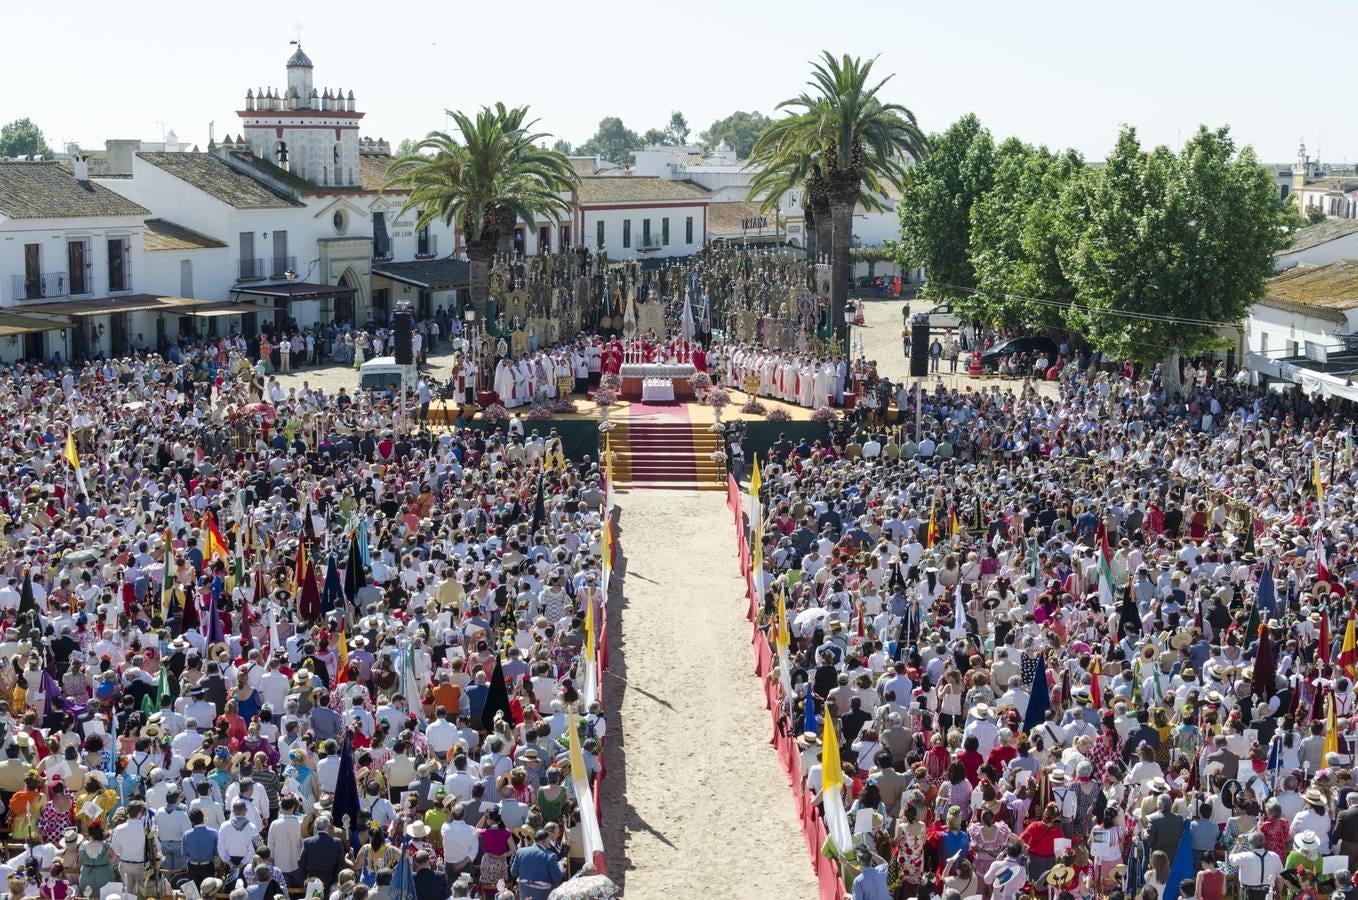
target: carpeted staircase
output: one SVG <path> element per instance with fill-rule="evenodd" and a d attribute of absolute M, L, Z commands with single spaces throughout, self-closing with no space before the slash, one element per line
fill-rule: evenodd
<path fill-rule="evenodd" d="M 614 474 L 618 487 L 624 489 L 724 490 L 726 485 L 725 463 L 715 463 L 710 456 L 721 447 L 721 438 L 706 426 L 686 421 L 649 421 L 632 419 L 618 424 L 611 434 L 611 444 L 615 453 Z"/>

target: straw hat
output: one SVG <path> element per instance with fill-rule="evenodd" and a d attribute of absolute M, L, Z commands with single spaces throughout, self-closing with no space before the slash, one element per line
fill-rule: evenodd
<path fill-rule="evenodd" d="M 1047 884 L 1051 886 L 1063 886 L 1073 878 L 1075 873 L 1073 868 L 1064 864 L 1058 864 L 1048 871 L 1045 879 Z"/>
<path fill-rule="evenodd" d="M 973 707 L 970 712 L 971 716 L 977 719 L 986 720 L 993 718 L 993 712 L 989 706 L 983 702 Z"/>
<path fill-rule="evenodd" d="M 412 838 L 417 840 L 425 838 L 430 834 L 430 827 L 421 820 L 418 820 L 408 825 L 405 830 L 407 835 Z"/>
<path fill-rule="evenodd" d="M 1306 830 L 1296 835 L 1294 839 L 1294 845 L 1297 850 L 1314 853 L 1318 852 L 1320 848 L 1320 840 L 1318 836 L 1314 831 Z"/>

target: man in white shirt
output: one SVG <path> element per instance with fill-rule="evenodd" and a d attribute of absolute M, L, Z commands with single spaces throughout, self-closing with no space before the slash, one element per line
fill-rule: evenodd
<path fill-rule="evenodd" d="M 110 848 L 118 860 L 118 871 L 124 887 L 131 892 L 142 887 L 146 874 L 146 825 L 144 820 L 145 806 L 141 801 L 134 800 L 127 805 L 127 821 L 113 829 L 109 837 Z"/>
<path fill-rule="evenodd" d="M 284 796 L 280 802 L 280 815 L 270 826 L 267 838 L 267 843 L 275 864 L 289 879 L 299 868 L 302 845 L 301 824 L 303 819 L 297 814 L 298 800 L 293 796 Z"/>
<path fill-rule="evenodd" d="M 1283 870 L 1283 863 L 1275 852 L 1266 849 L 1264 835 L 1256 831 L 1249 836 L 1249 848 L 1229 855 L 1229 861 L 1236 869 L 1244 895 L 1245 900 L 1261 900 L 1271 892 L 1282 887 L 1278 880 Z"/>
<path fill-rule="evenodd" d="M 232 818 L 220 828 L 218 839 L 218 854 L 228 869 L 228 880 L 234 880 L 235 875 L 248 869 L 255 859 L 255 849 L 254 842 L 260 831 L 250 820 L 247 813 L 248 805 L 244 799 L 237 799 L 232 806 Z"/>
<path fill-rule="evenodd" d="M 450 884 L 454 882 L 461 873 L 469 870 L 478 852 L 479 840 L 476 828 L 463 820 L 464 808 L 460 802 L 452 800 L 448 818 L 440 829 L 445 867 L 445 874 Z"/>
<path fill-rule="evenodd" d="M 440 706 L 436 710 L 436 720 L 428 726 L 426 733 L 426 744 L 431 753 L 438 759 L 443 759 L 451 748 L 457 743 L 459 736 L 455 724 L 448 719 L 448 710 Z"/>
<path fill-rule="evenodd" d="M 978 744 L 978 751 L 983 758 L 987 757 L 998 741 L 998 729 L 993 720 L 993 714 L 987 704 L 979 704 L 971 710 L 972 721 L 965 727 L 964 736 L 973 736 L 977 738 Z"/>

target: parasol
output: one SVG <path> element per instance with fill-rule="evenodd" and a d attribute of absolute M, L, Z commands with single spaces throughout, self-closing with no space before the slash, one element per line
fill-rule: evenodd
<path fill-rule="evenodd" d="M 82 565 L 89 562 L 98 560 L 100 556 L 99 552 L 89 549 L 85 549 L 72 552 L 61 557 L 61 562 L 76 565 Z"/>
<path fill-rule="evenodd" d="M 605 875 L 582 875 L 569 880 L 555 888 L 549 896 L 547 900 L 605 900 L 619 896 L 620 892 L 615 883 Z"/>

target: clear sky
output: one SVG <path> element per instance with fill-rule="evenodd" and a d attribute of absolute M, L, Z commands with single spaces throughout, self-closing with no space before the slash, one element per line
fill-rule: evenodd
<path fill-rule="evenodd" d="M 29 115 L 55 146 L 68 139 L 96 149 L 109 137 L 157 140 L 171 126 L 182 139 L 205 146 L 211 119 L 218 137 L 241 130 L 236 115 L 247 87 L 282 86 L 297 22 L 319 86 L 354 90 L 367 135 L 396 142 L 444 126 L 444 108 L 471 109 L 496 100 L 531 106 L 543 129 L 577 144 L 590 137 L 601 116 L 617 115 L 636 132 L 664 125 L 672 109 L 684 111 L 695 133 L 736 109 L 765 111 L 802 88 L 810 59 L 822 50 L 880 56 L 878 71 L 895 74 L 886 96 L 913 109 L 926 131 L 939 130 L 971 110 L 997 135 L 1077 149 L 1095 160 L 1107 152 L 1121 123 L 1135 124 L 1145 142 L 1175 144 L 1202 123 L 1227 124 L 1266 161 L 1292 161 L 1300 138 L 1332 163 L 1358 158 L 1358 119 L 1347 112 L 1347 85 L 1356 74 L 1342 37 L 1352 4 L 1317 0 L 1296 13 L 1277 3 L 1148 0 L 1132 5 L 1089 0 L 976 0 L 948 3 L 913 0 L 745 0 L 666 2 L 484 2 L 384 3 L 335 0 L 324 4 L 250 0 L 211 5 L 135 0 L 122 5 L 71 0 L 61 3 L 13 2 L 5 9 L 8 39 L 0 56 L 0 122 Z M 1318 51 L 1304 54 L 1296 43 L 1301 32 L 1317 39 Z"/>

